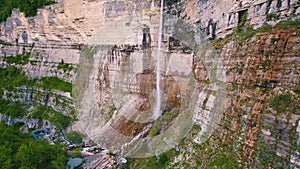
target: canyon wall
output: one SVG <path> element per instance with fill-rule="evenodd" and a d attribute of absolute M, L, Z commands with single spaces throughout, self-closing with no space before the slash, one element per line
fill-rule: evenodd
<path fill-rule="evenodd" d="M 242 21 L 243 15 L 247 13 L 247 25 L 256 28 L 260 27 L 263 23 L 268 22 L 274 24 L 279 20 L 286 19 L 290 17 L 295 15 L 299 15 L 300 11 L 300 0 L 197 0 L 191 0 L 189 1 L 183 1 L 182 3 L 181 16 L 185 18 L 196 25 L 205 32 L 212 38 L 219 37 L 223 37 L 227 34 L 232 32 Z M 275 14 L 274 18 L 270 17 Z"/>
<path fill-rule="evenodd" d="M 165 9 L 177 14 L 181 18 L 199 28 L 207 35 L 208 39 L 225 38 L 221 40 L 212 42 L 222 62 L 222 68 L 228 94 L 225 100 L 226 104 L 226 109 L 220 113 L 220 122 L 210 138 L 204 138 L 205 125 L 213 115 L 213 103 L 216 97 L 207 72 L 194 70 L 199 92 L 197 104 L 198 111 L 194 114 L 193 119 L 197 128 L 192 128 L 192 133 L 175 148 L 180 154 L 169 158 L 170 168 L 192 167 L 209 168 L 217 167 L 221 168 L 226 166 L 223 162 L 231 161 L 230 168 L 293 168 L 300 167 L 299 148 L 300 143 L 299 84 L 300 79 L 299 70 L 300 41 L 299 24 L 281 28 L 270 28 L 252 33 L 251 36 L 241 34 L 236 34 L 235 29 L 241 24 L 243 28 L 250 27 L 258 28 L 267 23 L 273 26 L 277 24 L 282 20 L 299 18 L 300 8 L 300 0 L 245 0 L 241 1 L 231 0 L 190 0 L 168 5 Z M 74 82 L 76 75 L 75 69 L 80 61 L 80 54 L 88 53 L 92 56 L 96 54 L 93 49 L 82 50 L 96 36 L 97 32 L 107 24 L 118 20 L 124 16 L 134 16 L 139 19 L 141 25 L 155 16 L 147 15 L 149 11 L 157 12 L 157 0 L 152 7 L 151 1 L 136 0 L 130 1 L 78 0 L 58 0 L 56 4 L 39 9 L 36 17 L 25 18 L 18 10 L 14 10 L 6 22 L 0 24 L 1 56 L 0 63 L 2 68 L 13 66 L 23 70 L 30 78 L 56 77 L 68 82 Z M 92 116 L 95 122 L 104 116 L 106 120 L 96 123 L 88 122 L 87 130 L 97 129 L 94 124 L 102 124 L 116 115 L 116 107 L 112 105 L 112 97 L 109 92 L 116 78 L 110 77 L 122 61 L 128 61 L 128 53 L 133 53 L 131 57 L 140 62 L 139 55 L 133 52 L 142 52 L 142 45 L 125 47 L 120 44 L 110 46 L 99 54 L 105 56 L 104 62 L 98 65 L 101 69 L 97 70 L 95 76 L 90 77 L 99 81 L 97 88 L 103 90 L 95 95 L 100 98 L 98 104 L 102 111 L 98 116 Z M 64 115 L 70 115 L 74 108 L 70 92 L 43 89 L 38 87 L 33 88 L 20 86 L 13 90 L 4 90 L 1 97 L 8 100 L 44 104 L 47 97 L 47 106 Z M 153 68 L 148 65 L 134 65 L 133 68 L 141 74 L 134 80 L 135 86 L 127 86 L 131 92 L 138 92 L 148 95 L 153 88 L 153 84 L 148 82 L 153 78 Z M 128 120 L 113 121 L 111 127 L 126 135 L 134 136 L 144 128 L 145 124 L 138 125 Z M 29 63 L 23 64 L 8 63 L 6 59 L 23 53 L 30 52 Z M 170 92 L 169 104 L 177 105 L 176 95 L 179 87 L 173 84 L 173 78 L 166 78 L 165 83 L 173 87 Z M 173 50 L 172 57 L 180 57 L 193 56 L 183 52 L 190 50 L 181 46 L 178 50 Z M 136 106 L 141 110 L 149 109 L 149 105 L 139 97 L 142 101 Z M 205 66 L 201 62 L 193 63 L 191 67 L 203 70 Z M 143 33 L 143 29 L 139 28 L 140 38 Z M 85 118 L 91 118 L 90 114 L 84 114 Z M 190 63 L 191 59 L 187 58 L 184 63 Z M 137 41 L 142 44 L 142 37 Z M 153 38 L 152 44 L 157 39 Z M 76 129 L 76 125 L 71 126 Z M 123 23 L 129 24 L 134 22 Z"/>
<path fill-rule="evenodd" d="M 95 0 L 91 1 L 85 0 L 57 0 L 55 4 L 39 9 L 36 17 L 25 18 L 23 14 L 16 10 L 13 11 L 11 16 L 4 23 L 0 24 L 0 39 L 7 42 L 32 43 L 43 43 L 52 44 L 58 43 L 62 44 L 85 43 L 106 23 L 124 16 L 136 15 L 145 11 L 149 11 L 151 7 L 151 1 L 143 1 L 139 0 L 127 1 L 115 1 Z M 180 14 L 180 16 L 191 23 L 195 24 L 212 39 L 219 37 L 223 37 L 234 30 L 242 20 L 244 14 L 247 14 L 247 25 L 252 26 L 255 28 L 260 27 L 263 23 L 268 22 L 273 24 L 280 20 L 289 18 L 300 13 L 300 0 L 247 0 L 240 1 L 232 0 L 229 1 L 225 0 L 221 1 L 213 0 L 189 0 L 171 4 L 167 8 L 173 9 Z M 155 0 L 155 6 L 158 6 L 158 2 Z"/>

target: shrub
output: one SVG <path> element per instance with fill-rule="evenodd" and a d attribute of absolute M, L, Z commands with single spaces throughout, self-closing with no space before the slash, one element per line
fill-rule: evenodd
<path fill-rule="evenodd" d="M 66 139 L 72 143 L 75 144 L 81 144 L 82 142 L 82 136 L 80 132 L 75 131 L 71 131 L 71 132 L 65 134 Z"/>
<path fill-rule="evenodd" d="M 71 71 L 74 67 L 72 65 L 65 63 L 64 64 L 64 60 L 60 60 L 62 61 L 58 64 L 57 68 L 60 69 L 64 70 L 64 72 Z"/>
<path fill-rule="evenodd" d="M 15 56 L 8 57 L 6 58 L 6 62 L 9 64 L 13 64 L 13 63 L 21 65 L 25 65 L 28 64 L 29 60 L 29 58 L 31 54 L 30 52 L 23 52 L 23 54 L 19 54 Z"/>
<path fill-rule="evenodd" d="M 271 14 L 267 14 L 266 17 L 266 21 L 270 21 L 274 19 L 278 19 L 278 16 L 274 13 L 269 13 Z"/>
<path fill-rule="evenodd" d="M 240 23 L 239 23 L 237 28 L 237 32 L 242 31 L 242 26 L 243 28 L 246 22 L 248 17 L 248 14 L 249 13 L 245 12 L 242 17 Z"/>
<path fill-rule="evenodd" d="M 296 20 L 289 19 L 287 20 L 282 20 L 275 25 L 275 28 L 280 29 L 288 29 L 292 27 L 299 27 L 300 25 L 300 19 L 294 19 Z"/>

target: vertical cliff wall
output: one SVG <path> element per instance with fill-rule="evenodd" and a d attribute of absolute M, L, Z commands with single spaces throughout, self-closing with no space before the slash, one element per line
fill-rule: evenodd
<path fill-rule="evenodd" d="M 229 0 L 190 0 L 171 4 L 165 9 L 175 13 L 186 21 L 192 23 L 208 35 L 209 39 L 225 38 L 212 42 L 219 53 L 222 62 L 228 95 L 225 100 L 227 109 L 221 112 L 222 116 L 221 122 L 212 136 L 208 138 L 204 133 L 206 129 L 203 125 L 211 117 L 213 108 L 211 103 L 215 98 L 216 91 L 210 90 L 211 81 L 205 71 L 196 71 L 195 77 L 198 81 L 199 96 L 197 104 L 199 111 L 193 117 L 195 124 L 188 136 L 175 149 L 168 152 L 160 158 L 168 156 L 168 161 L 163 163 L 171 168 L 215 168 L 296 168 L 300 166 L 299 149 L 300 118 L 299 101 L 299 83 L 300 79 L 299 70 L 300 40 L 299 21 L 293 21 L 300 16 L 300 0 L 245 0 L 241 1 Z M 80 52 L 94 54 L 94 47 L 82 52 L 83 44 L 87 44 L 102 27 L 125 16 L 135 16 L 142 21 L 151 19 L 152 15 L 146 15 L 151 9 L 151 2 L 142 0 L 122 1 L 87 0 L 58 0 L 56 4 L 39 9 L 37 17 L 25 18 L 23 14 L 14 9 L 11 17 L 5 22 L 0 24 L 1 56 L 0 63 L 2 68 L 16 67 L 24 71 L 30 78 L 56 77 L 67 82 L 73 82 L 76 75 L 75 68 L 79 62 Z M 3 98 L 14 102 L 19 101 L 47 105 L 63 115 L 71 115 L 74 107 L 70 91 L 57 91 L 37 86 L 21 86 L 10 89 L 1 90 Z M 99 88 L 105 92 L 96 93 L 101 103 L 102 115 L 108 120 L 115 115 L 116 107 L 110 104 L 112 100 L 111 96 L 106 93 L 113 84 L 115 79 L 110 76 L 120 60 L 125 62 L 129 52 L 140 51 L 142 47 L 132 45 L 127 48 L 123 46 L 109 47 L 102 53 L 106 60 L 98 66 L 103 68 L 96 71 Z M 145 65 L 144 71 L 138 64 L 132 67 L 141 74 L 134 81 L 137 86 L 126 86 L 132 88 L 132 92 L 138 91 L 144 94 L 149 94 L 149 90 L 153 88 L 153 84 L 148 82 L 153 78 L 151 67 Z M 114 121 L 112 127 L 127 135 L 134 136 L 144 128 L 145 124 L 137 124 L 125 119 Z M 178 100 L 172 96 L 177 94 L 178 87 L 172 83 L 172 78 L 166 78 L 165 84 L 170 84 L 174 90 L 170 90 L 169 105 L 176 105 Z M 143 166 L 143 160 L 131 162 L 131 168 L 149 168 L 147 158 Z M 176 44 L 171 57 L 190 56 L 184 49 L 175 50 Z M 29 52 L 28 61 L 20 62 L 8 58 L 16 58 Z M 149 108 L 149 104 L 142 102 L 136 106 L 141 111 Z M 204 66 L 200 62 L 191 67 L 203 70 Z M 93 123 L 89 123 L 88 129 L 96 128 Z M 132 57 L 139 61 L 138 56 L 132 53 Z M 97 121 L 99 117 L 93 116 L 93 120 Z M 258 28 L 264 26 L 259 30 L 255 30 L 250 27 Z M 146 33 L 141 28 L 139 34 Z M 85 114 L 86 119 L 90 118 L 89 114 Z M 155 166 L 159 160 L 154 159 Z M 141 37 L 138 42 L 142 43 Z M 237 32 L 238 27 L 242 29 Z M 192 60 L 188 58 L 185 62 Z"/>
<path fill-rule="evenodd" d="M 188 1 L 182 1 L 181 6 L 182 6 L 181 15 L 192 23 L 194 23 L 198 25 L 200 29 L 207 33 L 211 38 L 215 38 L 216 36 L 223 37 L 227 34 L 232 32 L 242 21 L 243 16 L 246 14 L 247 25 L 255 28 L 260 27 L 263 23 L 268 22 L 274 24 L 280 20 L 289 18 L 290 16 L 299 15 L 300 11 L 300 1 L 296 0 L 238 0 L 240 1 L 232 0 L 190 0 Z"/>

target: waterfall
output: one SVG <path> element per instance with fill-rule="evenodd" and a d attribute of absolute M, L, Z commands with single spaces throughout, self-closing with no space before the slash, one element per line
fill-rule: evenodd
<path fill-rule="evenodd" d="M 158 40 L 158 49 L 156 63 L 156 97 L 154 110 L 153 115 L 154 120 L 156 120 L 161 114 L 161 100 L 160 83 L 160 78 L 161 80 L 160 73 L 160 59 L 161 47 L 162 35 L 163 17 L 163 8 L 164 2 L 165 1 L 161 0 L 160 11 L 160 18 Z"/>

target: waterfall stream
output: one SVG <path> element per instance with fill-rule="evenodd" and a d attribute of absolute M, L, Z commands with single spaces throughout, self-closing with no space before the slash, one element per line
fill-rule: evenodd
<path fill-rule="evenodd" d="M 160 61 L 161 47 L 162 35 L 163 17 L 163 8 L 164 2 L 165 1 L 161 0 L 160 11 L 160 18 L 158 40 L 158 48 L 156 64 L 156 96 L 155 105 L 153 113 L 153 119 L 156 120 L 161 114 L 161 99 L 160 82 L 161 77 L 160 72 Z"/>

